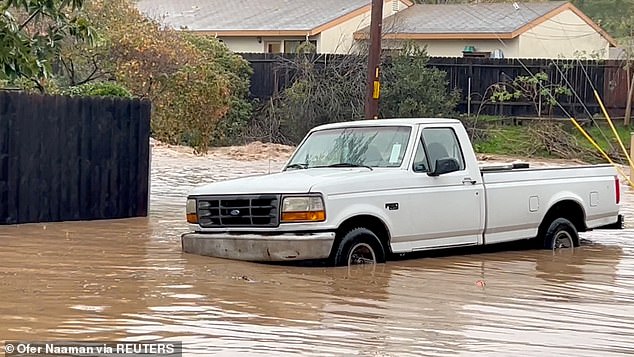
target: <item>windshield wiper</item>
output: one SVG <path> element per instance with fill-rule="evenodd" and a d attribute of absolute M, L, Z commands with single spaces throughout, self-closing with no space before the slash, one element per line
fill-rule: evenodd
<path fill-rule="evenodd" d="M 322 166 L 315 166 L 318 167 L 342 167 L 362 167 L 367 168 L 372 171 L 373 171 L 373 168 L 367 165 L 351 163 L 336 163 L 338 164 L 334 164 Z"/>
<path fill-rule="evenodd" d="M 290 169 L 288 168 L 295 169 L 306 169 L 308 168 L 308 164 L 304 163 L 295 163 L 287 166 L 286 169 Z"/>

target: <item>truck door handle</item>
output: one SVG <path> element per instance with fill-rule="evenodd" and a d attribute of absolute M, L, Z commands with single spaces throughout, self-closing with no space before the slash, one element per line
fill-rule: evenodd
<path fill-rule="evenodd" d="M 471 177 L 467 177 L 463 179 L 462 182 L 464 184 L 471 183 L 469 184 L 475 185 L 477 181 L 470 178 Z"/>

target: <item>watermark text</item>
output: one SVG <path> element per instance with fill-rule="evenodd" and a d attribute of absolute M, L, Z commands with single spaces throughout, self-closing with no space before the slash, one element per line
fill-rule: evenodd
<path fill-rule="evenodd" d="M 0 348 L 0 352 L 4 352 L 4 357 L 33 356 L 77 356 L 130 357 L 134 356 L 163 357 L 182 357 L 182 342 L 168 341 L 126 342 L 89 342 L 67 341 L 34 342 L 22 341 L 6 341 L 3 348 Z"/>

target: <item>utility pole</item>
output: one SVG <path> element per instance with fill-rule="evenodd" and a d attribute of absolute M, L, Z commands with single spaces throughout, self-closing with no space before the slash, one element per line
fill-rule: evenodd
<path fill-rule="evenodd" d="M 379 69 L 380 65 L 382 26 L 383 10 L 384 0 L 373 0 L 371 14 L 370 37 L 370 44 L 368 64 L 368 71 L 366 96 L 365 115 L 366 119 L 377 119 L 378 115 L 380 91 L 380 84 L 379 80 L 380 74 Z"/>
<path fill-rule="evenodd" d="M 631 137 L 630 153 L 630 157 L 634 158 L 634 132 L 632 132 L 630 133 Z M 634 166 L 630 166 L 630 178 L 634 183 Z"/>

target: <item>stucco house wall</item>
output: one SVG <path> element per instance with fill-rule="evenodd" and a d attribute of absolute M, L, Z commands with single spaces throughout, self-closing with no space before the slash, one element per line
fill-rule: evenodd
<path fill-rule="evenodd" d="M 519 36 L 519 57 L 526 58 L 576 58 L 580 56 L 583 58 L 583 53 L 588 59 L 592 53 L 598 56 L 602 59 L 609 59 L 610 42 L 585 21 L 571 10 L 567 10 L 560 13 L 525 32 Z"/>
<path fill-rule="evenodd" d="M 354 39 L 354 33 L 370 25 L 371 13 L 372 12 L 368 11 L 364 13 L 351 18 L 335 26 L 321 32 L 318 44 L 318 52 L 323 53 L 328 53 L 345 54 L 354 52 L 356 49 L 356 42 Z M 390 16 L 408 7 L 404 2 L 400 1 L 395 2 L 391 1 L 385 1 L 383 8 L 383 18 Z"/>
<path fill-rule="evenodd" d="M 254 53 L 258 53 L 263 52 L 264 48 L 264 44 L 262 42 L 258 42 L 257 37 L 218 37 L 229 49 L 235 52 Z"/>
<path fill-rule="evenodd" d="M 512 39 L 501 42 L 498 40 L 475 40 L 467 39 L 463 40 L 443 39 L 437 39 L 433 40 L 412 40 L 411 42 L 419 47 L 427 46 L 427 52 L 429 56 L 436 57 L 463 57 L 463 51 L 466 46 L 474 46 L 477 51 L 488 52 L 492 53 L 497 50 L 501 50 L 504 58 L 514 58 L 519 57 L 519 39 Z M 404 46 L 404 41 L 386 40 L 383 47 L 390 49 L 398 49 Z"/>
<path fill-rule="evenodd" d="M 243 53 L 263 53 L 267 52 L 267 44 L 272 43 L 280 43 L 281 52 L 285 52 L 285 41 L 305 41 L 306 37 L 294 36 L 281 36 L 279 37 L 265 36 L 233 37 L 231 36 L 218 36 L 218 38 L 227 45 L 228 48 L 234 52 Z M 317 41 L 319 47 L 319 36 L 312 36 L 308 39 L 312 41 Z"/>

